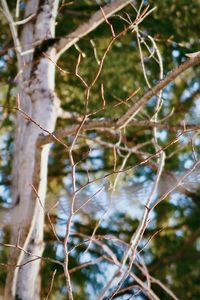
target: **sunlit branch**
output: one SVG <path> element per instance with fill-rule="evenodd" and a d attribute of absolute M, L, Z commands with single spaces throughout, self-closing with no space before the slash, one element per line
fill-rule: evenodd
<path fill-rule="evenodd" d="M 18 65 L 20 71 L 21 60 L 20 55 L 21 51 L 21 47 L 18 35 L 13 18 L 11 14 L 6 1 L 5 0 L 1 0 L 2 10 L 3 13 L 7 20 L 9 24 L 10 29 L 12 36 L 15 48 L 18 60 Z"/>
<path fill-rule="evenodd" d="M 105 17 L 107 19 L 118 11 L 120 10 L 133 1 L 131 0 L 115 0 L 108 4 L 103 7 L 103 10 L 104 14 L 102 14 L 102 10 L 100 9 L 86 22 L 79 26 L 76 30 L 72 32 L 67 36 L 60 39 L 56 46 L 58 52 L 57 57 L 57 59 L 67 50 L 77 42 L 83 37 L 94 30 L 96 28 L 105 21 Z"/>
<path fill-rule="evenodd" d="M 200 63 L 200 53 L 197 54 L 197 55 L 187 60 L 176 68 L 169 72 L 165 78 L 157 83 L 157 84 L 145 93 L 144 94 L 140 99 L 136 101 L 126 113 L 120 118 L 119 119 L 117 123 L 117 127 L 122 127 L 126 126 L 129 122 L 129 121 L 133 119 L 143 106 L 145 104 L 154 96 L 155 96 L 170 83 L 172 82 L 180 75 L 188 69 Z"/>

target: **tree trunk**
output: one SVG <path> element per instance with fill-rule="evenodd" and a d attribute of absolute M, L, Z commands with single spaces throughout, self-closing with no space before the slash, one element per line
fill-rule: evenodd
<path fill-rule="evenodd" d="M 41 256 L 44 248 L 43 241 L 43 234 L 45 197 L 47 185 L 47 173 L 49 149 L 49 145 L 38 147 L 37 142 L 39 135 L 44 132 L 49 133 L 54 131 L 59 109 L 59 101 L 56 96 L 55 91 L 55 63 L 62 53 L 68 49 L 81 38 L 93 30 L 106 20 L 104 15 L 108 17 L 119 10 L 126 6 L 132 0 L 116 0 L 104 6 L 104 14 L 99 10 L 90 18 L 88 22 L 82 24 L 74 31 L 69 36 L 61 38 L 57 41 L 57 45 L 53 45 L 55 34 L 55 21 L 57 14 L 59 0 L 28 0 L 24 2 L 26 4 L 24 18 L 29 17 L 27 22 L 23 23 L 21 33 L 21 37 L 19 42 L 13 21 L 5 0 L 1 0 L 4 9 L 7 15 L 17 54 L 19 70 L 17 77 L 18 83 L 18 92 L 19 96 L 14 142 L 13 166 L 12 179 L 12 196 L 13 208 L 0 211 L 0 221 L 2 226 L 11 225 L 11 231 L 10 244 L 15 246 L 11 248 L 8 272 L 5 290 L 5 299 L 8 300 L 20 299 L 25 300 L 36 300 L 40 299 L 40 279 L 39 275 L 40 263 L 40 259 L 32 260 L 37 256 Z M 29 252 L 36 256 L 27 255 Z"/>
<path fill-rule="evenodd" d="M 56 50 L 52 47 L 45 49 L 46 56 L 36 48 L 34 52 L 27 51 L 32 49 L 34 43 L 43 41 L 54 37 L 55 25 L 55 19 L 57 14 L 58 0 L 28 0 L 26 6 L 25 17 L 36 13 L 36 17 L 31 21 L 24 25 L 21 36 L 21 41 L 22 51 L 26 52 L 21 58 L 19 74 L 19 82 L 18 86 L 21 110 L 25 111 L 37 124 L 34 123 L 29 119 L 24 117 L 22 113 L 18 112 L 16 118 L 16 129 L 14 141 L 14 158 L 13 165 L 12 196 L 15 214 L 11 221 L 14 225 L 11 232 L 11 244 L 19 244 L 23 249 L 36 255 L 41 256 L 44 248 L 43 243 L 44 205 L 47 182 L 47 171 L 49 148 L 48 144 L 41 149 L 37 149 L 37 141 L 39 134 L 43 132 L 39 125 L 50 132 L 54 130 L 57 118 L 58 100 L 55 94 L 54 88 L 55 80 L 55 66 L 48 57 L 55 61 Z M 8 271 L 5 293 L 5 300 L 18 299 L 27 300 L 38 299 L 40 259 L 27 263 L 27 262 L 34 258 L 25 254 L 24 252 L 13 248 L 11 252 L 10 264 L 12 265 Z M 38 191 L 39 199 L 34 192 L 33 187 Z M 19 268 L 14 266 L 26 264 Z"/>

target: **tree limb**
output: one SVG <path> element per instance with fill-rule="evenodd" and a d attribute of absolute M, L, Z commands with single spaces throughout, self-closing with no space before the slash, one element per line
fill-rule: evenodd
<path fill-rule="evenodd" d="M 86 130 L 92 130 L 98 128 L 106 128 L 115 127 L 116 121 L 108 120 L 103 120 L 99 121 L 89 121 L 84 124 L 81 129 L 81 131 Z M 79 124 L 75 124 L 77 125 L 72 125 L 67 127 L 63 129 L 61 128 L 57 130 L 53 133 L 53 137 L 54 136 L 60 140 L 65 137 L 76 133 L 76 132 L 80 126 Z M 52 135 L 46 135 L 46 136 L 42 134 L 38 139 L 38 141 L 37 146 L 39 147 L 52 142 L 52 140 L 53 142 Z"/>
<path fill-rule="evenodd" d="M 15 23 L 13 19 L 9 9 L 6 1 L 5 0 L 1 0 L 2 10 L 3 13 L 7 20 L 9 24 L 9 25 L 13 40 L 16 52 L 18 61 L 18 66 L 20 71 L 20 65 L 21 59 L 20 55 L 21 51 L 21 47 L 17 31 L 15 25 Z"/>
<path fill-rule="evenodd" d="M 164 79 L 160 81 L 153 87 L 146 92 L 139 100 L 135 102 L 127 112 L 119 119 L 116 126 L 121 128 L 126 126 L 133 117 L 140 111 L 144 104 L 145 104 L 154 96 L 155 96 L 164 88 L 170 83 L 174 81 L 178 76 L 188 69 L 200 63 L 200 53 L 197 54 L 197 55 L 187 60 L 167 74 L 167 75 Z"/>
<path fill-rule="evenodd" d="M 135 122 L 140 126 L 145 126 L 152 127 L 157 126 L 161 128 L 165 127 L 167 130 L 169 127 L 169 125 L 155 124 L 155 122 L 137 121 L 132 120 L 134 116 L 138 113 L 143 106 L 145 104 L 154 96 L 155 96 L 164 88 L 170 83 L 174 81 L 178 76 L 188 69 L 200 63 L 200 52 L 194 57 L 190 58 L 179 66 L 171 71 L 164 79 L 160 81 L 152 88 L 145 92 L 141 98 L 133 104 L 127 112 L 121 117 L 117 120 L 109 119 L 111 120 L 98 120 L 85 122 L 81 129 L 82 130 L 90 130 L 98 128 L 121 128 L 125 126 L 129 123 Z M 64 129 L 60 129 L 56 130 L 53 134 L 57 139 L 61 139 L 71 134 L 75 133 L 79 126 L 80 125 L 74 125 Z M 38 147 L 52 142 L 52 135 L 41 135 L 38 140 Z M 198 129 L 200 125 L 195 125 L 191 125 L 191 130 Z M 180 127 L 176 125 L 176 128 Z M 184 126 L 181 127 L 184 128 Z"/>
<path fill-rule="evenodd" d="M 184 126 L 184 125 L 179 124 L 175 125 L 171 125 L 164 123 L 157 123 L 149 121 L 144 120 L 136 121 L 138 120 L 134 120 L 129 122 L 128 126 L 135 126 L 140 127 L 153 128 L 155 127 L 161 129 L 172 130 L 170 131 L 184 130 L 184 132 L 194 131 L 200 129 L 200 124 L 189 124 Z M 52 142 L 56 140 L 61 140 L 67 136 L 75 134 L 80 125 L 79 126 L 78 119 L 77 120 L 77 124 L 73 125 L 63 128 L 58 129 L 54 132 L 51 134 L 46 135 L 42 134 L 39 136 L 38 141 L 38 146 L 42 146 Z M 102 129 L 106 130 L 107 129 L 116 128 L 117 126 L 117 120 L 113 119 L 108 119 L 104 120 L 92 120 L 88 121 L 82 126 L 81 131 L 85 131 L 98 129 Z M 68 116 L 71 118 L 75 119 L 74 118 L 74 116 Z M 52 137 L 54 136 L 55 138 Z"/>
<path fill-rule="evenodd" d="M 57 61 L 61 55 L 72 46 L 82 38 L 91 32 L 95 29 L 101 24 L 105 21 L 105 17 L 108 18 L 118 11 L 120 10 L 133 1 L 131 0 L 116 0 L 104 6 L 103 8 L 104 16 L 100 8 L 94 15 L 92 15 L 90 19 L 86 22 L 81 25 L 67 36 L 60 39 L 57 44 L 56 47 L 58 52 L 57 57 Z"/>

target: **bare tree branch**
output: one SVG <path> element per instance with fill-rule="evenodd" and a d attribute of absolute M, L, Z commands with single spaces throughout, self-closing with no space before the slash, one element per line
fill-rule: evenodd
<path fill-rule="evenodd" d="M 197 55 L 189 59 L 170 72 L 168 74 L 164 79 L 160 81 L 153 87 L 146 92 L 139 100 L 135 102 L 129 110 L 119 119 L 117 123 L 117 127 L 125 127 L 134 116 L 141 110 L 142 106 L 148 102 L 152 97 L 156 95 L 164 88 L 170 83 L 174 81 L 178 76 L 188 69 L 200 63 L 200 53 L 197 53 Z"/>
<path fill-rule="evenodd" d="M 188 69 L 200 63 L 200 55 L 199 52 L 196 56 L 189 59 L 176 68 L 171 71 L 164 79 L 160 81 L 153 87 L 146 92 L 139 100 L 134 103 L 131 107 L 122 117 L 117 120 L 109 120 L 89 121 L 84 124 L 81 129 L 84 130 L 89 130 L 99 128 L 122 128 L 128 124 L 130 125 L 134 123 L 134 125 L 152 127 L 180 129 L 185 127 L 182 125 L 171 126 L 168 124 L 162 124 L 154 122 L 144 121 L 132 121 L 133 117 L 140 111 L 143 105 L 149 101 L 152 97 L 156 95 L 165 87 L 170 83 L 174 81 L 177 77 Z M 50 135 L 41 135 L 38 140 L 38 146 L 44 145 L 52 142 L 52 135 L 57 139 L 61 139 L 75 132 L 80 125 L 74 125 L 64 129 L 59 129 Z M 199 125 L 191 124 L 190 129 L 199 129 Z M 69 114 L 66 115 L 70 116 Z"/>
<path fill-rule="evenodd" d="M 3 9 L 2 10 L 3 13 L 7 20 L 9 24 L 10 29 L 12 36 L 15 48 L 18 60 L 18 65 L 20 71 L 20 62 L 21 60 L 20 55 L 21 51 L 21 47 L 18 35 L 13 18 L 11 14 L 6 1 L 5 0 L 1 0 L 1 4 Z"/>
<path fill-rule="evenodd" d="M 94 30 L 95 29 L 101 24 L 105 21 L 105 16 L 107 19 L 112 15 L 126 6 L 133 1 L 131 0 L 116 0 L 104 6 L 103 9 L 104 14 L 103 14 L 101 9 L 94 14 L 88 21 L 81 25 L 74 31 L 72 32 L 67 36 L 60 39 L 56 46 L 58 52 L 57 57 L 57 59 L 67 50 L 77 42 L 83 37 Z"/>

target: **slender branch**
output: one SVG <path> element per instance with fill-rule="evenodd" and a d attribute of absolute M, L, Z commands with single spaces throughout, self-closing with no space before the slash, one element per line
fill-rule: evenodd
<path fill-rule="evenodd" d="M 174 81 L 178 76 L 188 69 L 200 63 L 200 53 L 199 53 L 195 56 L 190 58 L 167 74 L 167 75 L 164 79 L 159 81 L 156 85 L 147 91 L 139 100 L 135 102 L 127 112 L 119 119 L 116 126 L 121 128 L 126 126 L 141 109 L 145 103 L 146 104 L 153 96 L 155 96 L 164 88 L 170 83 Z"/>
<path fill-rule="evenodd" d="M 77 266 L 73 268 L 69 269 L 69 273 L 73 273 L 79 270 L 87 267 L 98 263 L 104 260 L 104 256 L 100 256 L 102 257 L 99 257 L 95 259 L 84 263 Z"/>
<path fill-rule="evenodd" d="M 144 127 L 151 128 L 156 128 L 169 130 L 173 132 L 175 132 L 178 130 L 186 130 L 184 129 L 191 130 L 199 130 L 200 128 L 200 124 L 196 123 L 182 124 L 181 123 L 177 124 L 171 124 L 168 122 L 166 122 L 166 117 L 161 120 L 158 121 L 160 122 L 155 122 L 147 119 L 141 120 L 135 120 L 137 119 L 132 120 L 127 124 L 130 126 Z M 74 111 L 66 111 L 59 107 L 58 116 L 61 119 L 72 120 L 77 123 L 81 122 L 82 118 L 83 118 L 81 115 Z M 106 119 L 104 117 L 104 121 L 106 121 L 108 125 L 110 120 L 110 123 L 109 129 L 115 121 L 117 124 L 117 120 L 112 118 Z M 93 122 L 101 122 L 102 124 L 102 119 L 96 118 L 92 119 Z M 200 92 L 199 90 L 198 93 L 196 91 L 194 97 L 196 97 Z M 118 106 L 120 104 L 115 104 L 114 107 Z M 121 103 L 125 103 L 124 99 Z"/>
<path fill-rule="evenodd" d="M 130 108 L 122 117 L 117 120 L 112 120 L 90 121 L 86 122 L 82 127 L 82 130 L 89 130 L 99 128 L 121 128 L 125 126 L 131 122 L 134 117 L 141 109 L 143 105 L 149 101 L 152 97 L 156 95 L 165 87 L 170 83 L 174 81 L 178 76 L 188 69 L 200 63 L 200 52 L 197 55 L 189 59 L 176 68 L 171 71 L 164 79 L 160 81 L 152 88 L 147 91 L 138 101 L 133 104 Z M 61 139 L 75 132 L 80 125 L 75 125 L 65 129 L 59 129 L 52 134 L 47 136 L 41 135 L 38 140 L 38 144 L 39 146 L 53 142 L 52 141 L 52 135 L 58 139 Z M 164 127 L 169 128 L 169 125 L 165 124 L 165 125 L 154 122 L 140 121 L 135 121 L 135 124 L 141 126 L 157 127 L 162 128 Z M 192 125 L 189 126 L 199 130 L 199 125 Z M 175 125 L 175 128 L 180 129 L 179 126 Z M 174 128 L 174 126 L 170 126 L 170 128 Z"/>
<path fill-rule="evenodd" d="M 82 38 L 91 32 L 95 29 L 101 24 L 105 21 L 105 17 L 107 19 L 118 11 L 120 10 L 133 1 L 131 0 L 116 0 L 104 6 L 103 9 L 104 14 L 102 14 L 102 10 L 100 9 L 93 15 L 91 17 L 88 21 L 82 24 L 74 31 L 67 36 L 60 39 L 56 46 L 58 52 L 57 57 L 57 59 L 67 50 Z"/>
<path fill-rule="evenodd" d="M 165 285 L 159 280 L 151 276 L 150 275 L 151 282 L 156 284 L 160 286 L 166 293 L 167 294 L 173 299 L 175 300 L 179 300 L 179 298 L 177 298 L 177 296 Z"/>
<path fill-rule="evenodd" d="M 10 29 L 12 36 L 15 48 L 18 60 L 18 61 L 19 71 L 20 69 L 20 62 L 21 60 L 20 55 L 21 51 L 21 47 L 17 32 L 14 21 L 9 9 L 6 1 L 5 0 L 1 0 L 2 10 L 3 13 L 7 20 L 9 24 Z"/>
<path fill-rule="evenodd" d="M 53 286 L 54 279 L 57 271 L 57 269 L 55 269 L 52 276 L 50 287 L 47 295 L 45 299 L 46 300 L 48 300 L 52 290 Z"/>
<path fill-rule="evenodd" d="M 35 17 L 36 14 L 31 14 L 31 15 L 24 19 L 19 21 L 14 22 L 13 24 L 16 26 L 22 25 L 25 24 Z"/>
<path fill-rule="evenodd" d="M 152 128 L 156 127 L 156 128 L 169 130 L 171 131 L 184 130 L 184 132 L 188 132 L 198 130 L 200 129 L 200 124 L 193 124 L 183 125 L 179 124 L 175 125 L 171 125 L 166 123 L 158 123 L 146 120 L 142 121 L 133 120 L 128 123 L 128 126 L 132 126 L 143 127 Z M 74 124 L 76 125 L 72 125 L 65 128 L 61 128 L 52 133 L 47 135 L 41 134 L 39 138 L 38 139 L 38 146 L 41 146 L 46 144 L 51 143 L 57 139 L 57 140 L 61 140 L 66 137 L 73 134 L 78 130 L 79 124 Z M 103 129 L 104 131 L 107 129 L 116 128 L 117 124 L 117 120 L 115 119 L 96 120 L 94 119 L 95 120 L 90 120 L 88 121 L 82 126 L 81 131 L 85 131 L 97 129 Z M 71 115 L 67 113 L 66 113 L 66 118 L 72 118 L 73 120 L 77 116 L 73 114 Z M 80 117 L 77 117 L 76 121 L 78 122 L 80 121 Z"/>
<path fill-rule="evenodd" d="M 84 124 L 81 129 L 82 131 L 85 130 L 92 130 L 96 128 L 106 128 L 115 127 L 115 122 L 104 120 L 100 121 L 89 121 Z M 73 125 L 63 129 L 62 128 L 55 131 L 55 137 L 59 137 L 59 139 L 61 139 L 69 135 L 75 134 L 80 125 L 79 124 L 77 125 Z M 38 146 L 41 146 L 52 142 L 52 140 L 53 140 L 51 135 L 46 135 L 46 136 L 42 134 L 38 139 Z"/>

